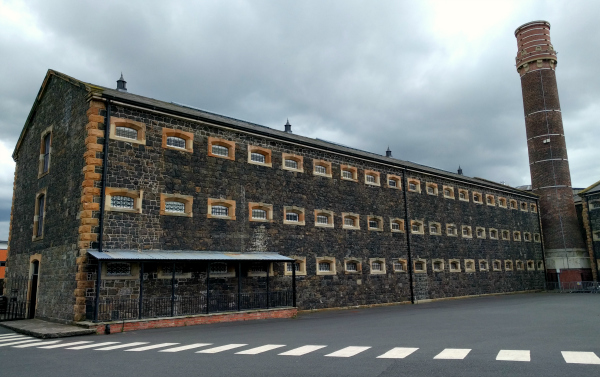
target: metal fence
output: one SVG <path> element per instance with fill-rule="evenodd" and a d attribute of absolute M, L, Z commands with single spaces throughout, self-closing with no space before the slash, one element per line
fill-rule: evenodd
<path fill-rule="evenodd" d="M 583 281 L 579 282 L 546 282 L 546 291 L 550 291 L 564 293 L 600 293 L 600 283 L 591 281 Z"/>
<path fill-rule="evenodd" d="M 0 321 L 24 319 L 28 317 L 29 302 L 28 292 L 31 280 L 27 277 L 17 276 L 11 276 L 6 279 L 5 295 L 0 297 Z"/>
<path fill-rule="evenodd" d="M 293 295 L 291 290 L 282 290 L 278 291 L 245 293 L 210 294 L 207 307 L 206 293 L 193 296 L 175 296 L 173 301 L 170 297 L 143 297 L 140 311 L 140 300 L 135 298 L 100 298 L 98 309 L 98 321 L 109 321 L 178 316 L 214 313 L 221 312 L 239 311 L 293 306 Z M 86 300 L 86 320 L 94 320 L 95 298 Z"/>

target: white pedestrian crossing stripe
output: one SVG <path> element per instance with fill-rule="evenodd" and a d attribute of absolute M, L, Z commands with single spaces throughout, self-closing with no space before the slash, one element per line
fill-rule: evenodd
<path fill-rule="evenodd" d="M 46 346 L 39 347 L 37 348 L 44 349 L 51 349 L 63 347 L 78 345 L 79 344 L 92 343 L 92 341 L 76 341 L 78 342 L 64 343 L 57 344 Z"/>
<path fill-rule="evenodd" d="M 266 345 L 250 349 L 238 352 L 235 354 L 253 355 L 265 352 L 282 347 L 286 346 L 284 345 L 283 345 L 270 344 Z"/>
<path fill-rule="evenodd" d="M 97 351 L 105 351 L 123 348 L 133 347 L 145 344 L 148 344 L 148 342 L 132 342 L 134 343 L 118 344 L 120 345 L 111 346 L 100 348 L 94 349 Z"/>
<path fill-rule="evenodd" d="M 378 358 L 404 359 L 406 357 L 418 350 L 420 348 L 414 348 L 396 347 L 381 355 L 376 358 Z"/>
<path fill-rule="evenodd" d="M 454 359 L 461 360 L 465 358 L 469 353 L 472 349 L 459 349 L 447 348 L 434 357 L 434 359 Z"/>
<path fill-rule="evenodd" d="M 328 346 L 322 345 L 306 345 L 279 354 L 279 355 L 292 356 L 301 356 L 310 353 L 319 349 L 327 347 Z"/>
<path fill-rule="evenodd" d="M 580 352 L 566 351 L 562 351 L 562 355 L 566 363 L 585 364 L 600 364 L 600 358 L 593 352 Z"/>
<path fill-rule="evenodd" d="M 22 339 L 26 339 L 31 338 L 23 335 L 13 335 L 15 336 L 7 337 L 0 339 L 0 342 L 8 342 L 13 340 Z"/>
<path fill-rule="evenodd" d="M 36 347 L 42 345 L 46 345 L 59 343 L 61 341 L 59 340 L 55 340 L 53 341 L 40 341 L 33 343 L 29 343 L 20 345 L 16 345 L 12 347 L 14 348 L 21 348 Z"/>
<path fill-rule="evenodd" d="M 208 353 L 210 354 L 217 353 L 245 346 L 248 344 L 229 344 L 223 346 L 211 348 L 209 349 L 198 351 L 195 353 Z"/>
<path fill-rule="evenodd" d="M 162 350 L 158 351 L 161 352 L 178 352 L 191 349 L 198 348 L 205 346 L 208 346 L 213 344 L 211 343 L 198 343 L 194 344 L 188 345 Z"/>
<path fill-rule="evenodd" d="M 149 350 L 158 348 L 162 348 L 171 346 L 179 344 L 180 343 L 162 343 L 158 344 L 152 345 L 136 348 L 130 349 L 128 349 L 124 351 L 131 352 L 137 352 Z"/>
<path fill-rule="evenodd" d="M 350 346 L 329 354 L 328 354 L 324 356 L 331 357 L 351 357 L 356 355 L 364 351 L 372 347 L 369 347 Z"/>
<path fill-rule="evenodd" d="M 0 339 L 7 337 L 18 336 L 23 336 L 23 335 L 15 333 L 10 333 L 8 334 L 4 334 L 0 335 Z"/>
<path fill-rule="evenodd" d="M 0 347 L 11 346 L 25 343 L 40 342 L 40 340 L 38 339 L 33 339 L 30 338 L 26 339 L 16 339 L 12 342 L 4 343 L 0 343 Z"/>
<path fill-rule="evenodd" d="M 99 343 L 89 344 L 78 346 L 66 348 L 66 349 L 73 350 L 78 350 L 92 348 L 96 348 L 94 347 L 120 343 L 118 342 L 102 342 L 104 343 Z"/>
<path fill-rule="evenodd" d="M 496 360 L 507 361 L 521 361 L 530 362 L 530 350 L 502 350 L 497 354 Z"/>

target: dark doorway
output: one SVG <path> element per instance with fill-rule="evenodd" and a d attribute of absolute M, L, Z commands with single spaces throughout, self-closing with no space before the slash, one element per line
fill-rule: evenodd
<path fill-rule="evenodd" d="M 39 270 L 39 261 L 33 261 L 32 264 L 31 288 L 30 292 L 31 292 L 29 299 L 30 304 L 29 307 L 29 312 L 27 318 L 33 319 L 35 316 L 37 297 L 38 276 Z"/>

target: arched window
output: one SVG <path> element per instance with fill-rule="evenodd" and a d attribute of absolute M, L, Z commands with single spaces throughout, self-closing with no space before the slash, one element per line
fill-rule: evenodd
<path fill-rule="evenodd" d="M 325 166 L 320 165 L 316 165 L 315 168 L 315 173 L 324 175 L 327 174 L 327 170 Z"/>
<path fill-rule="evenodd" d="M 315 213 L 315 226 L 322 227 L 333 227 L 333 212 L 329 211 L 321 210 L 316 210 Z"/>
<path fill-rule="evenodd" d="M 165 201 L 165 212 L 181 213 L 185 213 L 185 203 L 177 201 Z"/>
<path fill-rule="evenodd" d="M 298 168 L 298 161 L 291 159 L 290 160 L 289 158 L 284 160 L 285 167 L 289 168 L 290 169 L 297 170 Z"/>
<path fill-rule="evenodd" d="M 213 205 L 211 210 L 211 214 L 214 216 L 218 216 L 225 217 L 229 216 L 229 208 L 223 205 Z"/>
<path fill-rule="evenodd" d="M 299 220 L 299 214 L 295 212 L 287 212 L 286 215 L 286 220 L 290 222 L 298 222 Z"/>
<path fill-rule="evenodd" d="M 398 219 L 391 219 L 390 225 L 392 233 L 393 232 L 403 232 L 404 230 L 404 220 Z"/>
<path fill-rule="evenodd" d="M 265 155 L 257 152 L 252 152 L 250 158 L 251 156 L 251 161 L 262 164 L 264 164 L 266 159 L 265 160 Z"/>
<path fill-rule="evenodd" d="M 138 130 L 135 129 L 130 127 L 122 126 L 116 126 L 115 129 L 115 135 L 118 137 L 136 140 L 138 139 Z"/>
<path fill-rule="evenodd" d="M 167 137 L 167 146 L 184 149 L 186 148 L 186 141 L 182 138 L 174 136 L 171 136 Z"/>
<path fill-rule="evenodd" d="M 37 218 L 36 237 L 42 237 L 43 233 L 44 216 L 45 212 L 45 195 L 43 194 L 38 197 L 37 202 Z"/>
<path fill-rule="evenodd" d="M 229 155 L 229 148 L 225 146 L 221 145 L 215 145 L 217 144 L 213 145 L 212 146 L 212 154 L 216 155 L 217 156 L 228 157 Z"/>
<path fill-rule="evenodd" d="M 130 197 L 126 196 L 114 195 L 112 196 L 111 197 L 111 207 L 117 208 L 128 209 L 134 209 L 134 199 Z"/>
<path fill-rule="evenodd" d="M 252 218 L 255 219 L 266 220 L 267 218 L 267 211 L 266 211 L 262 209 L 252 209 Z"/>
<path fill-rule="evenodd" d="M 345 266 L 347 268 L 345 268 L 347 272 L 358 272 L 359 270 L 359 263 L 356 261 L 350 260 L 352 261 L 346 261 Z"/>

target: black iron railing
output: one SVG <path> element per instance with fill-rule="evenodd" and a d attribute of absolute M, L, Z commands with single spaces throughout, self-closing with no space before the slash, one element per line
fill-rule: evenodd
<path fill-rule="evenodd" d="M 206 293 L 193 296 L 175 296 L 174 301 L 169 297 L 143 297 L 140 311 L 140 300 L 136 298 L 103 298 L 99 299 L 98 316 L 98 321 L 111 321 L 144 318 L 154 318 L 178 316 L 261 309 L 293 306 L 293 295 L 291 290 L 283 290 L 279 291 L 265 292 L 218 294 L 210 294 L 207 307 Z M 93 320 L 95 307 L 95 298 L 89 298 L 86 302 L 86 319 Z"/>
<path fill-rule="evenodd" d="M 600 283 L 591 281 L 583 281 L 579 282 L 545 282 L 546 291 L 552 291 L 564 293 L 600 293 Z"/>
<path fill-rule="evenodd" d="M 0 297 L 0 321 L 24 319 L 28 318 L 29 302 L 28 292 L 31 280 L 27 277 L 19 276 L 11 276 L 7 277 L 7 284 L 5 288 L 5 295 Z"/>

